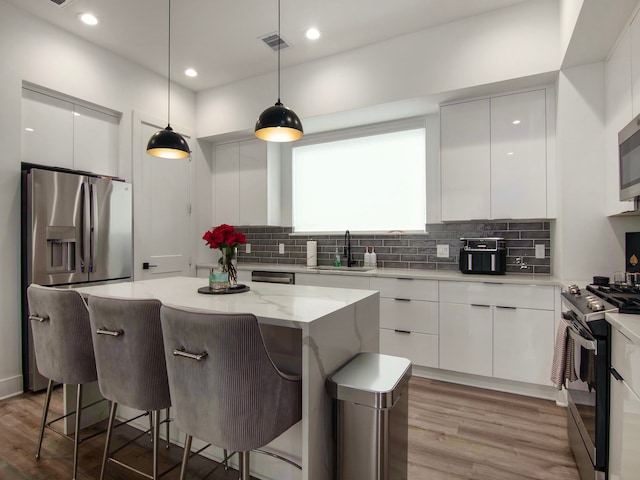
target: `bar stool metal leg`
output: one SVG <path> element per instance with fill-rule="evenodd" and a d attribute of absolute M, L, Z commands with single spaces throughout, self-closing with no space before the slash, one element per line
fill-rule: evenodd
<path fill-rule="evenodd" d="M 154 410 L 152 416 L 153 414 L 153 480 L 158 480 L 158 465 L 159 457 L 158 459 L 159 439 L 159 435 L 160 421 L 159 423 L 160 411 L 158 410 Z"/>
<path fill-rule="evenodd" d="M 45 402 L 43 409 L 43 412 L 41 425 L 38 445 L 36 455 L 35 454 L 36 459 L 39 459 L 40 455 L 43 438 L 44 431 L 49 408 L 52 391 L 53 386 L 53 382 L 50 378 L 48 384 Z"/>
<path fill-rule="evenodd" d="M 105 444 L 105 448 L 103 458 L 102 466 L 100 476 L 100 480 L 104 479 L 108 455 L 113 427 L 113 425 L 115 418 L 117 406 L 118 405 L 116 402 L 112 402 L 111 405 L 110 413 L 107 430 Z"/>
<path fill-rule="evenodd" d="M 83 384 L 77 384 L 77 395 L 76 404 L 75 423 L 74 442 L 73 465 L 73 480 L 76 480 L 77 473 L 78 459 L 78 452 L 80 431 L 81 417 L 82 392 L 83 388 Z"/>
<path fill-rule="evenodd" d="M 169 449 L 170 447 L 170 408 L 167 408 L 166 411 L 166 448 Z"/>
<path fill-rule="evenodd" d="M 239 452 L 239 462 L 240 476 L 241 474 L 240 480 L 250 480 L 250 467 L 249 469 L 250 461 L 250 451 L 244 452 Z"/>
<path fill-rule="evenodd" d="M 180 474 L 180 480 L 184 480 L 185 478 L 187 467 L 188 460 L 189 460 L 192 441 L 192 435 L 186 435 L 183 456 L 182 464 Z"/>

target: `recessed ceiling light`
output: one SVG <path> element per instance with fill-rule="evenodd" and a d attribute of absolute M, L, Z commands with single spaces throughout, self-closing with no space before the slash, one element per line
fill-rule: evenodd
<path fill-rule="evenodd" d="M 199 74 L 198 73 L 195 69 L 191 68 L 187 68 L 184 73 L 188 76 L 191 77 L 195 77 Z"/>
<path fill-rule="evenodd" d="M 78 15 L 78 16 L 81 21 L 86 24 L 89 25 L 93 26 L 98 24 L 98 20 L 93 14 L 89 13 L 82 13 Z"/>
<path fill-rule="evenodd" d="M 513 156 L 514 154 L 514 152 L 512 151 L 508 152 L 507 153 L 508 156 Z"/>
<path fill-rule="evenodd" d="M 34 129 L 30 127 L 26 127 L 25 130 L 25 131 L 30 132 L 34 132 Z"/>
<path fill-rule="evenodd" d="M 516 119 L 516 121 L 515 119 L 512 123 L 515 125 L 517 125 L 521 123 L 521 121 Z"/>
<path fill-rule="evenodd" d="M 306 32 L 306 37 L 311 40 L 315 40 L 319 38 L 320 37 L 320 33 L 318 29 L 314 28 L 309 28 Z"/>

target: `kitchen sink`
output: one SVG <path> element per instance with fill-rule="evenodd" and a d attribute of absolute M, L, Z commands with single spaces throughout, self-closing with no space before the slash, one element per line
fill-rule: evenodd
<path fill-rule="evenodd" d="M 363 272 L 368 271 L 373 269 L 373 267 L 360 267 L 354 266 L 350 267 L 344 266 L 339 266 L 322 265 L 324 266 L 309 267 L 316 270 L 341 271 L 346 271 Z"/>

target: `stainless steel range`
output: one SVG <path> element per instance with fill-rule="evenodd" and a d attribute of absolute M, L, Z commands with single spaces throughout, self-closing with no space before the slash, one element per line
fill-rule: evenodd
<path fill-rule="evenodd" d="M 611 327 L 605 319 L 605 313 L 618 311 L 617 307 L 610 303 L 598 286 L 590 285 L 585 289 L 581 289 L 574 285 L 567 291 L 562 293 L 563 301 L 563 316 L 569 325 L 568 334 L 574 340 L 573 357 L 577 379 L 568 382 L 568 412 L 567 419 L 569 440 L 582 480 L 603 480 L 607 478 L 609 431 L 609 408 L 611 355 L 610 350 L 611 340 Z"/>

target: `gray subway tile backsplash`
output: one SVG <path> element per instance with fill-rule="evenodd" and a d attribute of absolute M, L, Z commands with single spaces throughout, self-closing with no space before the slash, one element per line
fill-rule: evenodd
<path fill-rule="evenodd" d="M 460 237 L 504 237 L 507 250 L 507 272 L 529 274 L 550 274 L 551 267 L 550 248 L 550 221 L 525 221 L 520 220 L 512 222 L 498 221 L 428 224 L 426 234 L 352 234 L 352 252 L 357 265 L 362 265 L 365 246 L 373 246 L 377 254 L 378 266 L 389 268 L 409 268 L 433 270 L 458 270 Z M 252 226 L 237 226 L 236 229 L 244 233 L 252 247 L 252 252 L 248 254 L 243 247 L 239 248 L 238 261 L 242 263 L 287 264 L 306 265 L 306 241 L 317 240 L 319 265 L 328 265 L 332 264 L 336 247 L 343 258 L 344 237 L 340 235 L 299 235 L 291 236 L 292 227 Z M 437 244 L 449 244 L 449 257 L 443 258 L 436 257 L 436 248 Z M 546 255 L 544 259 L 535 259 L 535 244 L 544 244 Z M 278 254 L 278 243 L 285 243 L 285 254 Z M 521 268 L 516 262 L 516 257 L 521 257 L 526 268 Z"/>

